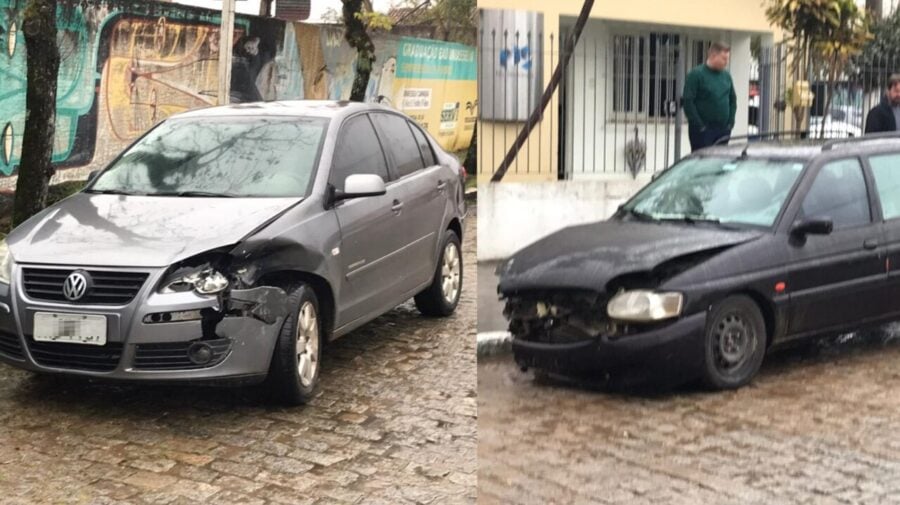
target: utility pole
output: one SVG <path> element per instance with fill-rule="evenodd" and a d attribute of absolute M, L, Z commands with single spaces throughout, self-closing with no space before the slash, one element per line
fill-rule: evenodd
<path fill-rule="evenodd" d="M 259 15 L 262 17 L 272 17 L 272 12 L 271 8 L 272 6 L 273 0 L 260 0 L 260 10 Z"/>
<path fill-rule="evenodd" d="M 218 72 L 218 98 L 217 103 L 220 105 L 227 105 L 230 101 L 230 87 L 231 75 L 234 28 L 235 0 L 222 0 L 222 11 L 220 29 Z"/>

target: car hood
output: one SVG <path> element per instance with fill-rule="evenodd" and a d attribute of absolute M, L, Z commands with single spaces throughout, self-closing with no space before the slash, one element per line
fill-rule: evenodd
<path fill-rule="evenodd" d="M 759 237 L 763 232 L 712 228 L 707 226 L 611 220 L 566 228 L 544 238 L 516 253 L 499 268 L 500 282 L 498 289 L 502 294 L 511 294 L 519 291 L 553 289 L 579 289 L 603 291 L 609 281 L 624 274 L 650 271 L 664 262 L 684 256 L 736 245 Z"/>
<path fill-rule="evenodd" d="M 208 250 L 236 243 L 268 220 L 297 202 L 297 198 L 225 198 L 104 195 L 78 193 L 39 214 L 15 230 L 7 240 L 15 262 L 87 266 L 161 267 Z"/>

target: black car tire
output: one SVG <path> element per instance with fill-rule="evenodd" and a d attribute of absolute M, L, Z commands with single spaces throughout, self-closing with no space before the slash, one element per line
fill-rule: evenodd
<path fill-rule="evenodd" d="M 743 295 L 735 295 L 727 298 L 713 306 L 709 313 L 705 332 L 703 378 L 706 385 L 714 389 L 736 389 L 749 383 L 761 366 L 766 351 L 766 326 L 759 307 L 751 298 Z"/>
<path fill-rule="evenodd" d="M 288 289 L 288 302 L 291 309 L 283 323 L 277 339 L 266 382 L 266 389 L 272 393 L 277 402 L 293 406 L 305 404 L 313 398 L 321 370 L 322 337 L 323 331 L 317 298 L 311 287 L 305 284 L 300 284 Z M 301 312 L 306 306 L 311 306 L 315 316 L 315 329 L 310 331 L 316 340 L 314 353 L 315 369 L 308 384 L 302 383 L 299 367 L 299 356 L 297 352 L 298 334 L 298 327 L 302 329 Z"/>
<path fill-rule="evenodd" d="M 423 315 L 431 317 L 446 317 L 454 313 L 461 295 L 463 284 L 463 261 L 460 240 L 456 233 L 452 230 L 447 230 L 444 234 L 441 247 L 441 252 L 431 284 L 424 290 L 415 296 L 414 300 L 417 308 Z M 454 247 L 456 258 L 458 262 L 458 281 L 454 296 L 450 299 L 445 295 L 443 285 L 445 274 L 444 270 L 446 255 L 450 246 Z"/>

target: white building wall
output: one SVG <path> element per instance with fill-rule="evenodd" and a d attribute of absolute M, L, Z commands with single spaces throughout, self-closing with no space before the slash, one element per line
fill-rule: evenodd
<path fill-rule="evenodd" d="M 747 131 L 750 71 L 752 60 L 750 49 L 751 34 L 744 33 L 700 31 L 668 26 L 644 26 L 592 20 L 587 25 L 572 60 L 570 77 L 567 81 L 566 132 L 565 141 L 567 178 L 617 180 L 631 176 L 625 158 L 625 144 L 635 137 L 635 131 L 646 147 L 646 162 L 641 172 L 649 172 L 671 165 L 675 160 L 675 118 L 644 118 L 637 114 L 621 114 L 612 120 L 613 91 L 610 83 L 613 78 L 612 34 L 669 33 L 686 35 L 688 40 L 723 40 L 732 45 L 730 68 L 738 100 L 735 128 L 732 135 L 745 135 Z M 682 125 L 681 156 L 691 153 L 686 119 Z"/>
<path fill-rule="evenodd" d="M 505 259 L 520 249 L 553 232 L 568 226 L 605 219 L 612 215 L 616 209 L 651 179 L 648 174 L 635 180 L 630 178 L 619 181 L 582 180 L 578 181 L 530 182 L 525 183 L 511 182 L 480 185 L 478 189 L 478 261 L 491 261 Z"/>

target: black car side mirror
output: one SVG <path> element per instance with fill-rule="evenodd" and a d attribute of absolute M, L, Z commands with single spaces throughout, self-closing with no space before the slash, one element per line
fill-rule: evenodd
<path fill-rule="evenodd" d="M 86 182 L 90 182 L 93 181 L 100 172 L 100 170 L 94 170 L 89 173 Z"/>
<path fill-rule="evenodd" d="M 792 229 L 792 234 L 797 236 L 804 237 L 807 235 L 827 235 L 833 232 L 833 221 L 826 218 L 822 218 L 820 219 L 812 219 L 802 220 L 795 223 Z"/>

